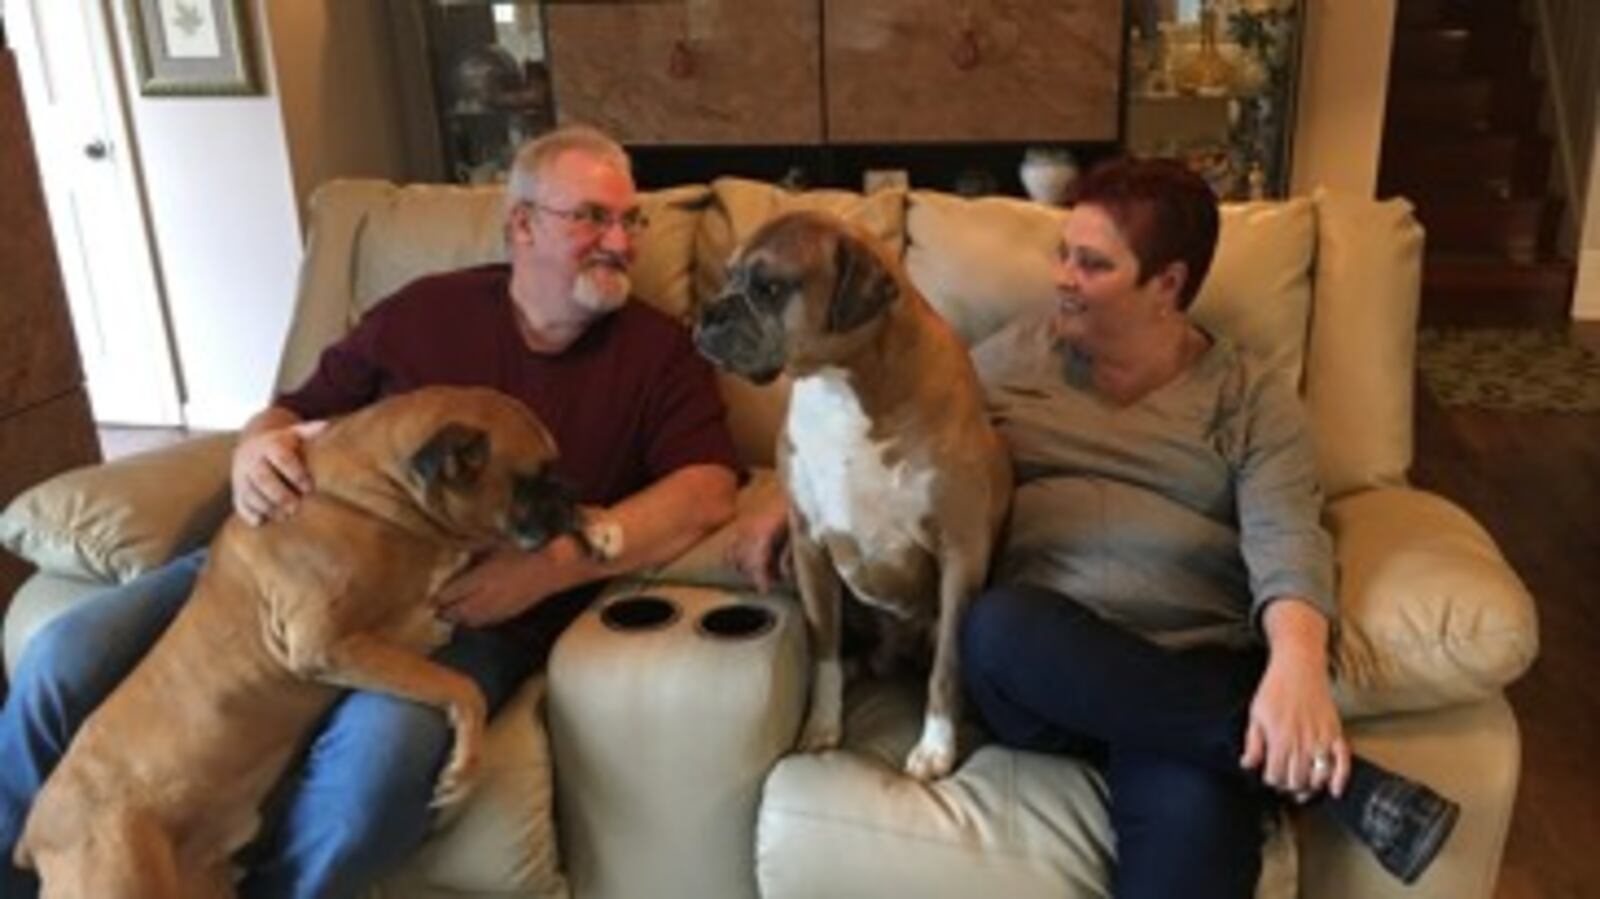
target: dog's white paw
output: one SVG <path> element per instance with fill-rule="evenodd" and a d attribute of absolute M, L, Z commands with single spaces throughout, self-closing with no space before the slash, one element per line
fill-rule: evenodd
<path fill-rule="evenodd" d="M 905 765 L 905 773 L 919 780 L 926 781 L 942 778 L 952 770 L 956 756 L 956 743 L 953 724 L 949 719 L 941 715 L 931 715 L 926 718 L 923 733 L 918 743 L 908 755 Z"/>

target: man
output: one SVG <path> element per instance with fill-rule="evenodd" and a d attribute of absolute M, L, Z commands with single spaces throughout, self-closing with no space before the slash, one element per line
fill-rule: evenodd
<path fill-rule="evenodd" d="M 559 471 L 615 537 L 615 559 L 596 562 L 566 536 L 533 553 L 505 550 L 483 559 L 441 589 L 439 615 L 463 627 L 435 657 L 476 681 L 492 714 L 543 661 L 556 637 L 611 575 L 668 560 L 732 516 L 737 463 L 709 368 L 693 350 L 686 332 L 668 317 L 628 298 L 632 240 L 643 224 L 626 154 L 613 140 L 589 128 L 565 128 L 533 142 L 519 152 L 506 193 L 505 230 L 509 262 L 421 278 L 372 310 L 351 334 L 325 352 L 311 380 L 249 421 L 231 464 L 234 508 L 251 525 L 295 514 L 298 499 L 313 489 L 300 450 L 326 417 L 351 411 L 388 394 L 440 383 L 490 386 L 524 400 L 549 427 L 562 453 Z M 261 897 L 345 897 L 361 893 L 415 849 L 431 825 L 427 801 L 450 746 L 450 727 L 438 712 L 381 694 L 352 693 L 335 708 L 312 743 L 303 766 L 286 780 L 265 833 L 250 854 L 242 895 Z M 86 602 L 49 625 L 27 647 L 0 725 L 0 896 L 26 896 L 37 890 L 37 880 L 9 864 L 28 806 L 77 727 L 147 650 L 186 600 L 204 557 L 200 552 Z"/>

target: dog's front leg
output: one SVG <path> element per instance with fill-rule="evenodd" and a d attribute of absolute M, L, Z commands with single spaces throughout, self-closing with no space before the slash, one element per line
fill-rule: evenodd
<path fill-rule="evenodd" d="M 318 681 L 342 687 L 382 692 L 440 709 L 446 714 L 454 732 L 453 750 L 437 781 L 432 803 L 436 809 L 457 805 L 470 791 L 477 771 L 486 719 L 486 702 L 479 688 L 466 676 L 415 653 L 366 634 L 345 635 L 327 651 L 323 666 L 314 675 Z"/>
<path fill-rule="evenodd" d="M 840 657 L 841 606 L 842 588 L 840 579 L 826 553 L 825 548 L 811 537 L 801 515 L 791 513 L 791 537 L 796 576 L 806 617 L 813 661 L 809 711 L 798 745 L 801 751 L 814 752 L 838 747 L 842 736 L 842 709 L 843 675 Z"/>
<path fill-rule="evenodd" d="M 987 565 L 987 556 L 980 560 L 969 558 L 966 553 L 952 552 L 940 559 L 940 607 L 934 635 L 934 651 L 927 687 L 924 725 L 920 740 L 908 755 L 905 765 L 906 772 L 917 779 L 927 781 L 945 776 L 953 768 L 957 753 L 956 727 L 961 711 L 962 677 L 959 647 L 960 628 L 967 608 L 982 584 Z"/>

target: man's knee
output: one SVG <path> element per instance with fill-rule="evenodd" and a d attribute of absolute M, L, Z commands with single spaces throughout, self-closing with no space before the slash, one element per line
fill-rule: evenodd
<path fill-rule="evenodd" d="M 426 788 L 430 789 L 453 743 L 453 732 L 444 713 L 438 709 L 388 695 L 362 691 L 350 694 L 338 706 L 319 740 L 321 745 L 312 758 L 314 769 L 307 774 L 337 791 L 342 785 L 363 806 L 413 799 Z"/>

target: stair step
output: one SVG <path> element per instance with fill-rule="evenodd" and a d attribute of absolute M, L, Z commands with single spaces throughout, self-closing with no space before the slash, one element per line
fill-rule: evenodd
<path fill-rule="evenodd" d="M 1407 78 L 1418 76 L 1433 78 L 1466 73 L 1473 36 L 1471 31 L 1463 27 L 1439 26 L 1426 28 L 1402 29 L 1396 32 L 1392 56 L 1394 64 L 1390 78 Z"/>
<path fill-rule="evenodd" d="M 1401 194 L 1420 201 L 1442 197 L 1491 197 L 1506 200 L 1516 197 L 1537 196 L 1543 194 L 1551 158 L 1551 145 L 1547 138 L 1495 132 L 1424 138 L 1390 132 L 1385 139 L 1380 171 L 1380 192 L 1387 194 Z"/>
<path fill-rule="evenodd" d="M 1512 130 L 1534 130 L 1542 86 L 1532 78 L 1524 76 L 1492 78 L 1484 75 L 1472 75 L 1467 77 L 1392 80 L 1389 93 L 1386 127 L 1402 131 L 1422 131 L 1441 128 L 1455 131 Z"/>
<path fill-rule="evenodd" d="M 1539 258 L 1541 246 L 1547 246 L 1554 222 L 1551 214 L 1557 205 L 1540 197 L 1507 200 L 1481 199 L 1418 202 L 1415 213 L 1426 230 L 1428 252 L 1434 253 L 1469 253 L 1496 256 L 1518 263 L 1533 264 Z"/>
<path fill-rule="evenodd" d="M 1435 326 L 1559 326 L 1569 321 L 1575 267 L 1567 260 L 1548 258 L 1523 263 L 1457 254 L 1429 253 L 1424 260 L 1422 300 L 1422 323 Z"/>
<path fill-rule="evenodd" d="M 1402 0 L 1397 4 L 1396 21 L 1398 26 L 1425 26 L 1437 24 L 1446 20 L 1450 4 L 1443 0 Z"/>

